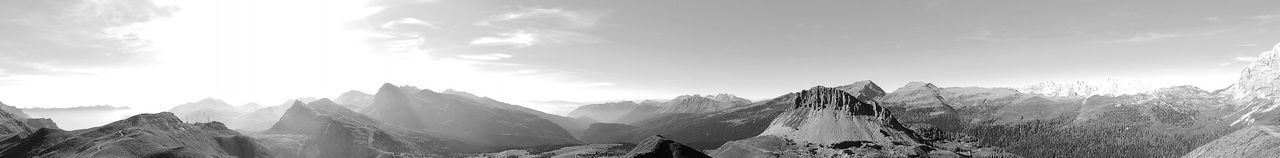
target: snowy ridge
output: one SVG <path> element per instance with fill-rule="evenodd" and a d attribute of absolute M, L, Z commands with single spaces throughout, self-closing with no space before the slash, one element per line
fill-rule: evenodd
<path fill-rule="evenodd" d="M 1155 90 L 1154 86 L 1141 82 L 1133 80 L 1125 80 L 1113 78 L 1108 78 L 1101 81 L 1083 81 L 1065 82 L 1053 81 L 1043 82 L 1021 87 L 1015 89 L 1021 92 L 1046 96 L 1065 97 L 1087 97 L 1096 95 L 1105 96 L 1116 96 L 1120 95 L 1141 93 Z"/>

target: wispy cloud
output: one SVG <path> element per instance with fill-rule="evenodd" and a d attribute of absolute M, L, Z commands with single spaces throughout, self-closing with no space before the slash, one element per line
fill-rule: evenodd
<path fill-rule="evenodd" d="M 1258 57 L 1248 56 L 1243 56 L 1241 57 L 1235 57 L 1234 60 L 1246 62 L 1251 62 L 1255 61 L 1259 59 Z"/>
<path fill-rule="evenodd" d="M 1147 42 L 1178 38 L 1190 37 L 1215 35 L 1227 32 L 1219 30 L 1217 31 L 1200 32 L 1188 33 L 1162 33 L 1152 32 L 1141 34 L 1126 38 L 1112 41 L 1109 43 L 1126 43 Z"/>
<path fill-rule="evenodd" d="M 459 57 L 467 59 L 478 60 L 499 60 L 513 57 L 512 55 L 500 53 L 495 53 L 491 54 L 473 55 L 460 55 Z"/>
<path fill-rule="evenodd" d="M 17 1 L 0 5 L 0 10 L 4 10 L 6 15 L 0 18 L 0 28 L 4 28 L 4 35 L 0 37 L 0 63 L 1 75 L 65 74 L 73 69 L 89 69 L 132 64 L 149 61 L 153 54 L 146 50 L 149 41 L 139 38 L 137 33 L 139 29 L 137 24 L 147 22 L 159 17 L 167 16 L 175 9 L 159 6 L 148 0 L 130 1 L 102 1 L 75 0 L 67 2 L 57 1 Z"/>
<path fill-rule="evenodd" d="M 1262 15 L 1251 17 L 1251 19 L 1258 21 L 1256 25 L 1265 25 L 1280 22 L 1280 14 L 1274 14 L 1272 15 Z"/>
<path fill-rule="evenodd" d="M 595 27 L 601 16 L 597 13 L 593 13 L 581 11 L 573 11 L 555 8 L 522 8 L 515 11 L 499 14 L 477 21 L 473 25 L 498 30 L 493 36 L 481 37 L 472 40 L 469 44 L 487 46 L 507 46 L 524 47 L 540 45 L 585 44 L 602 42 L 603 39 L 581 32 Z"/>
<path fill-rule="evenodd" d="M 1005 37 L 996 35 L 996 32 L 991 30 L 985 29 L 980 30 L 966 34 L 959 37 L 959 40 L 983 41 L 988 42 L 1014 42 L 1021 41 L 1024 39 Z"/>

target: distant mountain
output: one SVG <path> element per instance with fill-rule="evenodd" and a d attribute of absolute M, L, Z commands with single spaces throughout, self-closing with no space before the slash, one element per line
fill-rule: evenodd
<path fill-rule="evenodd" d="M 250 102 L 252 103 L 247 103 L 243 105 L 237 106 L 235 107 L 237 112 L 242 113 L 247 113 L 258 110 L 265 107 L 263 105 L 256 103 L 254 103 Z"/>
<path fill-rule="evenodd" d="M 350 109 L 356 110 L 361 109 L 367 106 L 371 103 L 373 99 L 373 95 L 359 91 L 352 90 L 343 93 L 333 100 L 335 102 L 342 105 L 346 106 Z"/>
<path fill-rule="evenodd" d="M 211 98 L 207 98 L 199 101 L 187 103 L 176 106 L 169 110 L 168 111 L 181 118 L 182 120 L 196 122 L 210 122 L 214 121 L 225 122 L 229 122 L 242 114 L 237 108 L 221 100 Z"/>
<path fill-rule="evenodd" d="M 575 144 L 580 143 L 564 128 L 553 122 L 525 112 L 491 106 L 463 96 L 443 94 L 410 86 L 400 87 L 390 84 L 384 84 L 375 95 L 373 102 L 359 112 L 383 122 L 412 130 L 437 132 L 451 138 L 457 138 L 465 142 L 485 146 L 525 147 L 547 145 Z"/>
<path fill-rule="evenodd" d="M 1222 119 L 1224 112 L 1218 107 L 1224 104 L 1211 93 L 1194 87 L 1183 86 L 1160 89 L 1132 95 L 1079 97 L 1069 96 L 1051 96 L 1023 93 L 1006 88 L 952 87 L 938 89 L 937 94 L 923 95 L 900 95 L 905 97 L 897 100 L 930 100 L 930 102 L 886 102 L 888 109 L 900 118 L 906 118 L 899 121 L 914 129 L 942 131 L 934 136 L 942 138 L 960 138 L 977 142 L 984 146 L 997 146 L 1019 155 L 1031 157 L 1052 157 L 1056 156 L 1075 157 L 1166 157 L 1182 155 L 1197 146 L 1235 129 Z M 955 112 L 937 114 L 914 112 L 908 107 L 921 107 L 938 106 L 938 104 L 951 105 Z M 915 91 L 895 91 L 889 96 L 900 96 L 894 93 L 915 93 Z"/>
<path fill-rule="evenodd" d="M 631 110 L 615 119 L 614 122 L 621 123 L 633 123 L 647 119 L 669 115 L 678 114 L 702 114 L 719 112 L 723 110 L 744 105 L 751 104 L 750 100 L 737 97 L 730 94 L 718 94 L 716 95 L 682 95 L 670 100 L 660 102 L 654 101 L 648 101 L 640 103 L 637 107 L 631 109 Z"/>
<path fill-rule="evenodd" d="M 16 136 L 0 141 L 0 157 L 239 157 L 243 158 L 274 157 L 253 139 L 228 129 L 219 122 L 187 124 L 171 113 L 165 112 L 156 114 L 141 114 L 102 126 L 83 130 L 67 131 L 45 128 L 36 131 L 27 136 Z"/>
<path fill-rule="evenodd" d="M 262 135 L 257 135 L 269 149 L 286 157 L 313 157 L 318 158 L 331 157 L 335 158 L 358 157 L 440 157 L 448 154 L 460 152 L 473 152 L 482 151 L 478 147 L 455 140 L 436 134 L 421 132 L 388 125 L 369 117 L 351 110 L 346 107 L 328 99 L 322 99 L 306 104 L 299 101 L 294 102 L 280 120 Z"/>
<path fill-rule="evenodd" d="M 314 101 L 318 99 L 307 97 L 309 98 L 301 98 L 288 100 L 278 105 L 260 108 L 237 117 L 236 117 L 227 123 L 229 127 L 236 130 L 253 132 L 266 130 L 276 123 L 286 111 L 289 108 L 296 102 L 301 102 Z"/>
<path fill-rule="evenodd" d="M 540 118 L 548 120 L 562 127 L 575 137 L 580 136 L 582 131 L 585 131 L 590 124 L 598 121 L 591 119 L 578 119 L 557 115 L 551 114 L 525 107 L 506 103 L 486 97 L 482 97 L 471 93 L 450 89 L 448 89 L 440 93 L 442 94 L 450 95 L 468 100 L 478 105 L 501 109 L 516 111 L 534 115 Z"/>
<path fill-rule="evenodd" d="M 615 102 L 596 104 L 582 105 L 567 114 L 567 116 L 576 118 L 579 117 L 586 117 L 605 123 L 617 123 L 616 121 L 623 116 L 641 105 L 638 103 L 631 101 L 624 101 L 620 102 Z"/>
<path fill-rule="evenodd" d="M 917 82 L 911 82 L 906 85 L 886 95 L 878 101 L 882 102 L 889 107 L 902 108 L 903 110 L 899 112 L 900 116 L 912 116 L 910 117 L 901 117 L 907 121 L 927 119 L 925 117 L 935 116 L 955 112 L 954 106 L 942 97 L 942 89 L 931 83 Z"/>
<path fill-rule="evenodd" d="M 1057 97 L 1089 97 L 1094 95 L 1109 96 L 1115 96 L 1129 94 L 1135 94 L 1157 89 L 1152 86 L 1142 82 L 1131 80 L 1124 80 L 1112 78 L 1107 78 L 1106 80 L 1098 81 L 1055 82 L 1051 81 L 1038 83 L 1018 88 L 1019 91 L 1026 93 Z"/>
<path fill-rule="evenodd" d="M 1259 125 L 1245 128 L 1224 136 L 1195 149 L 1182 157 L 1187 158 L 1191 158 L 1246 157 L 1280 157 L 1280 126 L 1270 125 Z"/>
<path fill-rule="evenodd" d="M 652 135 L 661 135 L 673 140 L 678 140 L 691 147 L 706 150 L 715 149 L 727 142 L 745 139 L 760 135 L 770 124 L 773 119 L 794 104 L 797 93 L 788 93 L 772 99 L 734 107 L 722 110 L 718 112 L 702 114 L 690 113 L 674 114 L 650 118 L 626 125 L 593 124 L 584 135 L 583 141 L 594 143 L 640 142 Z M 881 95 L 873 92 L 884 91 L 870 81 L 860 81 L 849 85 L 839 86 L 842 91 L 860 92 L 858 96 L 873 98 Z"/>
<path fill-rule="evenodd" d="M 79 106 L 71 107 L 51 108 L 37 107 L 23 108 L 19 108 L 26 112 L 37 112 L 58 111 L 93 111 L 116 110 L 127 110 L 131 108 L 124 106 L 100 105 L 93 105 L 91 106 Z"/>

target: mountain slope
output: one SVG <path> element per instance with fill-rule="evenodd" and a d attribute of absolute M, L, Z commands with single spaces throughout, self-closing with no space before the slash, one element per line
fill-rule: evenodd
<path fill-rule="evenodd" d="M 187 124 L 171 113 L 165 112 L 156 114 L 142 114 L 95 128 L 71 131 L 65 131 L 54 129 L 41 129 L 25 137 L 13 137 L 0 142 L 0 147 L 5 147 L 0 153 L 0 157 L 240 157 L 244 158 L 265 157 L 273 157 L 253 139 L 228 129 L 219 122 Z"/>
<path fill-rule="evenodd" d="M 1242 129 L 1200 146 L 1183 157 L 1189 158 L 1212 157 L 1280 157 L 1280 126 L 1268 125 L 1259 125 Z"/>
<path fill-rule="evenodd" d="M 590 124 L 596 122 L 589 119 L 578 119 L 557 115 L 547 113 L 521 106 L 510 104 L 485 97 L 480 96 L 462 91 L 448 89 L 440 94 L 446 94 L 465 101 L 470 101 L 476 105 L 481 105 L 494 108 L 516 111 L 534 115 L 540 118 L 545 119 L 562 127 L 572 135 L 575 137 L 581 136 L 581 134 Z"/>
<path fill-rule="evenodd" d="M 374 119 L 350 110 L 345 107 L 327 99 L 322 99 L 306 104 L 295 102 L 280 119 L 279 121 L 262 135 L 256 136 L 261 138 L 272 150 L 285 156 L 300 157 L 365 157 L 398 156 L 436 157 L 449 153 L 479 151 L 479 149 L 471 145 L 430 133 L 418 132 L 387 125 Z"/>
<path fill-rule="evenodd" d="M 592 104 L 579 106 L 567 114 L 567 116 L 576 118 L 581 117 L 586 117 L 605 123 L 617 123 L 616 121 L 620 118 L 641 105 L 632 101 L 625 101 L 621 102 L 614 102 L 598 104 Z"/>
<path fill-rule="evenodd" d="M 452 138 L 457 138 L 463 141 L 484 146 L 524 147 L 546 145 L 574 144 L 580 143 L 563 128 L 552 122 L 532 114 L 500 108 L 496 108 L 482 105 L 470 100 L 426 90 L 412 91 L 419 89 L 412 87 L 398 87 L 385 83 L 375 95 L 374 100 L 367 108 L 362 109 L 362 113 L 386 123 L 413 130 L 437 132 Z"/>

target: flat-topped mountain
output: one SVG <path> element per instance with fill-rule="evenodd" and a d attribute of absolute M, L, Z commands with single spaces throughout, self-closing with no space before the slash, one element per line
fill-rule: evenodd
<path fill-rule="evenodd" d="M 757 137 L 727 143 L 716 151 L 715 157 L 755 157 L 766 156 L 799 157 L 811 156 L 822 157 L 853 157 L 864 156 L 905 157 L 925 155 L 929 151 L 920 150 L 920 148 L 933 148 L 922 142 L 922 139 L 911 130 L 899 123 L 888 110 L 874 102 L 863 101 L 843 90 L 819 86 L 800 92 L 790 107 L 771 122 L 769 127 Z"/>

